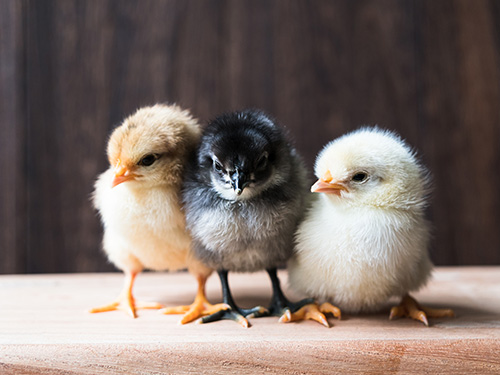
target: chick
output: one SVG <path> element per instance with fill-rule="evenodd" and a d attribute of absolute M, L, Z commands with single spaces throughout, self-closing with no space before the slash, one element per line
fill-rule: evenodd
<path fill-rule="evenodd" d="M 306 171 L 300 158 L 287 140 L 282 130 L 264 113 L 254 110 L 222 114 L 207 125 L 204 131 L 196 158 L 187 172 L 183 190 L 183 198 L 186 214 L 187 225 L 193 237 L 194 254 L 206 265 L 217 270 L 221 280 L 224 302 L 231 307 L 201 319 L 202 323 L 223 319 L 233 319 L 248 328 L 248 316 L 279 315 L 289 309 L 295 310 L 306 302 L 295 304 L 287 300 L 281 290 L 275 267 L 286 263 L 293 251 L 293 235 L 305 209 L 307 192 Z M 269 311 L 260 306 L 250 309 L 239 309 L 231 295 L 228 280 L 228 271 L 243 272 L 253 272 L 267 269 L 273 288 L 273 296 Z"/>
<path fill-rule="evenodd" d="M 199 141 L 201 131 L 197 122 L 189 113 L 176 106 L 157 105 L 143 108 L 124 120 L 123 124 L 114 130 L 109 140 L 107 151 L 110 167 L 96 181 L 93 202 L 100 214 L 104 227 L 103 247 L 110 261 L 125 273 L 125 285 L 119 297 L 110 304 L 90 310 L 92 313 L 122 309 L 135 318 L 137 309 L 153 308 L 157 309 L 163 307 L 157 303 L 146 303 L 134 301 L 132 289 L 136 275 L 145 268 L 153 270 L 176 270 L 186 268 L 198 278 L 199 288 L 195 302 L 192 306 L 167 309 L 166 313 L 186 313 L 181 322 L 190 321 L 210 311 L 211 307 L 205 299 L 204 283 L 212 271 L 193 257 L 190 249 L 191 239 L 185 228 L 185 218 L 181 209 L 180 192 L 184 167 L 187 160 L 194 151 Z"/>
<path fill-rule="evenodd" d="M 408 293 L 425 285 L 433 269 L 428 253 L 430 226 L 423 213 L 428 203 L 429 185 L 429 174 L 409 147 L 396 134 L 376 128 L 363 128 L 335 140 L 326 146 L 318 156 L 315 167 L 315 173 L 319 179 L 311 188 L 312 192 L 321 193 L 296 233 L 297 247 L 296 255 L 289 263 L 289 281 L 292 288 L 307 295 L 332 302 L 343 311 L 353 313 L 377 311 L 393 296 L 402 297 L 402 303 L 391 310 L 390 318 L 404 316 L 419 320 L 428 325 L 427 317 L 453 316 L 452 310 L 435 310 L 419 306 Z M 295 315 L 284 317 L 282 321 L 297 320 L 307 313 L 313 319 L 323 320 L 323 316 L 314 305 L 308 305 Z"/>

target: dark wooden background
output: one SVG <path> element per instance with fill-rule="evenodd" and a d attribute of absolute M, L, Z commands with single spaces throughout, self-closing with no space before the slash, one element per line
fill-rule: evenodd
<path fill-rule="evenodd" d="M 0 273 L 101 271 L 114 269 L 106 262 L 100 250 L 101 226 L 88 200 L 96 176 L 106 168 L 105 145 L 110 130 L 139 106 L 160 102 L 175 102 L 190 109 L 204 122 L 221 111 L 257 106 L 269 112 L 288 128 L 311 169 L 316 153 L 328 141 L 363 124 L 376 124 L 397 131 L 417 148 L 434 175 L 435 191 L 430 215 L 435 225 L 432 258 L 438 265 L 500 264 L 500 0 L 331 0 L 319 1 L 297 0 L 139 0 L 0 0 Z"/>

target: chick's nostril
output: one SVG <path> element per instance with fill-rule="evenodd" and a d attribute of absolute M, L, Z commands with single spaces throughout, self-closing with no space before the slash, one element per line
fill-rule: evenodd
<path fill-rule="evenodd" d="M 115 168 L 114 170 L 115 174 L 115 176 L 127 176 L 129 175 L 129 171 L 128 170 L 125 166 L 121 165 L 118 164 Z"/>
<path fill-rule="evenodd" d="M 242 191 L 243 191 L 244 187 L 241 181 L 242 180 L 236 179 L 231 182 L 231 184 L 233 189 L 238 196 L 241 195 Z"/>
<path fill-rule="evenodd" d="M 237 172 L 232 176 L 231 181 L 232 179 L 231 183 L 234 190 L 237 195 L 240 195 L 245 188 L 248 184 L 248 182 L 245 174 L 238 172 Z"/>
<path fill-rule="evenodd" d="M 322 180 L 329 183 L 330 182 L 334 179 L 333 178 L 330 171 L 328 169 L 324 175 L 323 174 Z"/>

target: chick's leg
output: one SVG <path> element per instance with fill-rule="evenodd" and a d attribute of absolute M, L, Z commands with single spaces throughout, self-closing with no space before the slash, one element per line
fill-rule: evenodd
<path fill-rule="evenodd" d="M 214 305 L 210 304 L 206 297 L 205 290 L 205 286 L 208 276 L 207 276 L 201 274 L 197 275 L 198 285 L 198 290 L 194 301 L 191 305 L 172 307 L 165 308 L 159 311 L 165 314 L 185 314 L 179 323 L 185 324 L 193 321 L 203 316 L 210 315 L 224 309 L 228 309 L 231 307 L 223 303 Z"/>
<path fill-rule="evenodd" d="M 280 285 L 280 281 L 278 277 L 276 268 L 272 268 L 267 270 L 269 276 L 271 280 L 273 293 L 270 307 L 269 308 L 270 315 L 277 316 L 283 316 L 287 311 L 292 313 L 297 311 L 302 307 L 309 304 L 313 303 L 315 301 L 312 299 L 304 299 L 298 302 L 292 302 L 287 299 L 283 293 Z"/>
<path fill-rule="evenodd" d="M 218 272 L 220 278 L 223 295 L 224 304 L 228 305 L 230 308 L 224 308 L 208 316 L 204 317 L 199 320 L 200 323 L 206 323 L 226 319 L 232 320 L 238 323 L 245 328 L 249 328 L 249 323 L 246 317 L 257 317 L 266 315 L 269 312 L 263 307 L 259 306 L 249 309 L 242 309 L 237 306 L 231 294 L 228 281 L 228 273 L 225 269 Z"/>
<path fill-rule="evenodd" d="M 450 309 L 434 309 L 420 306 L 416 300 L 407 294 L 402 299 L 401 303 L 397 306 L 392 307 L 389 318 L 391 321 L 395 318 L 404 317 L 408 317 L 422 322 L 427 326 L 429 325 L 428 318 L 453 317 L 455 313 Z"/>
<path fill-rule="evenodd" d="M 128 314 L 133 318 L 137 318 L 136 311 L 138 309 L 158 309 L 162 307 L 162 305 L 158 303 L 154 302 L 136 302 L 133 296 L 132 291 L 135 279 L 138 273 L 136 272 L 125 272 L 125 283 L 122 291 L 116 300 L 109 304 L 99 307 L 90 309 L 89 312 L 92 313 L 97 313 L 118 310 L 124 311 Z"/>

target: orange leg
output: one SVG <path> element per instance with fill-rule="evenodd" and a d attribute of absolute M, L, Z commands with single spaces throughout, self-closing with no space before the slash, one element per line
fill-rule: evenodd
<path fill-rule="evenodd" d="M 308 304 L 304 306 L 294 313 L 292 313 L 288 310 L 279 318 L 279 323 L 296 321 L 303 320 L 315 320 L 329 329 L 330 326 L 324 314 L 331 313 L 335 318 L 341 319 L 341 313 L 340 309 L 326 302 L 319 306 L 316 303 Z"/>
<path fill-rule="evenodd" d="M 159 311 L 165 314 L 184 314 L 180 322 L 182 325 L 193 321 L 203 316 L 210 315 L 221 310 L 225 310 L 229 308 L 229 305 L 223 303 L 214 305 L 210 304 L 206 297 L 205 290 L 205 285 L 207 280 L 207 276 L 197 275 L 198 286 L 198 290 L 194 301 L 191 305 L 171 307 L 164 308 Z"/>
<path fill-rule="evenodd" d="M 392 307 L 389 318 L 391 321 L 395 318 L 404 317 L 408 317 L 422 322 L 429 327 L 428 318 L 453 317 L 455 313 L 450 309 L 434 309 L 420 306 L 416 300 L 407 294 L 402 299 L 401 303 L 397 306 Z"/>
<path fill-rule="evenodd" d="M 134 283 L 137 273 L 133 272 L 125 272 L 125 283 L 122 291 L 116 300 L 106 305 L 99 307 L 90 309 L 89 312 L 92 313 L 97 313 L 118 310 L 124 311 L 128 314 L 133 318 L 137 318 L 136 311 L 138 309 L 159 309 L 163 306 L 161 304 L 154 302 L 136 302 L 133 296 L 132 291 Z"/>

